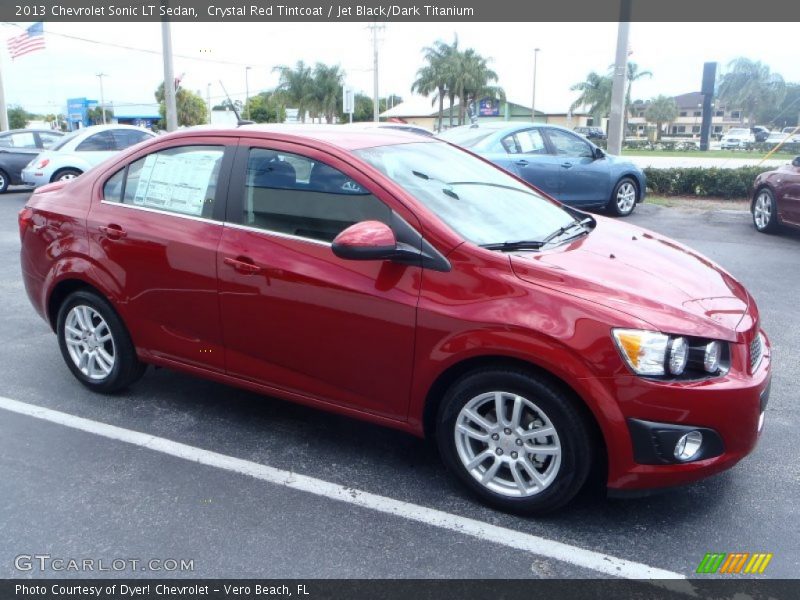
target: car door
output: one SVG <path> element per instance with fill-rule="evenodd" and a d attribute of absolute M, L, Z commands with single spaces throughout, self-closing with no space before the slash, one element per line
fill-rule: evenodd
<path fill-rule="evenodd" d="M 219 313 L 216 255 L 223 227 L 227 181 L 236 141 L 226 137 L 208 137 L 163 144 L 136 155 L 127 166 L 99 181 L 87 222 L 90 251 L 101 279 L 111 291 L 137 347 L 158 358 L 220 372 L 224 372 L 224 349 Z"/>
<path fill-rule="evenodd" d="M 610 188 L 611 180 L 608 161 L 604 159 L 596 159 L 593 147 L 587 142 L 571 132 L 550 127 L 542 128 L 550 143 L 550 151 L 559 164 L 559 201 L 578 206 L 582 205 L 589 206 L 607 203 L 611 192 Z"/>
<path fill-rule="evenodd" d="M 330 250 L 333 237 L 348 226 L 364 220 L 390 221 L 393 207 L 406 222 L 416 227 L 414 216 L 395 205 L 385 191 L 339 158 L 305 146 L 243 139 L 234 166 L 227 219 L 218 253 L 220 301 L 229 374 L 293 394 L 296 399 L 321 401 L 372 412 L 395 420 L 406 417 L 412 370 L 416 309 L 420 291 L 420 268 L 387 261 L 357 261 L 340 259 Z"/>
<path fill-rule="evenodd" d="M 559 160 L 548 152 L 546 145 L 539 128 L 531 128 L 511 133 L 501 139 L 499 148 L 488 158 L 556 199 L 560 197 L 560 183 Z"/>
<path fill-rule="evenodd" d="M 116 142 L 112 133 L 110 130 L 103 130 L 91 135 L 78 144 L 75 151 L 80 153 L 81 158 L 87 162 L 90 166 L 95 166 L 110 157 L 117 152 Z"/>
<path fill-rule="evenodd" d="M 9 183 L 14 184 L 21 182 L 21 171 L 27 164 L 37 156 L 40 151 L 37 147 L 36 139 L 33 132 L 25 131 L 27 132 L 16 132 L 7 134 L 0 139 L 0 168 L 8 175 L 10 179 Z"/>
<path fill-rule="evenodd" d="M 781 173 L 782 180 L 780 184 L 779 197 L 777 200 L 780 217 L 783 222 L 798 226 L 800 226 L 800 167 L 793 164 L 785 169 L 787 170 Z"/>

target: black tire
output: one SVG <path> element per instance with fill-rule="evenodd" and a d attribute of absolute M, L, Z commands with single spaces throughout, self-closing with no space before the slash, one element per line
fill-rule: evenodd
<path fill-rule="evenodd" d="M 614 188 L 607 207 L 608 212 L 617 217 L 626 217 L 633 213 L 640 199 L 641 192 L 636 181 L 630 177 L 623 177 L 617 183 Z M 633 193 L 633 203 L 630 202 L 630 194 Z"/>
<path fill-rule="evenodd" d="M 486 504 L 504 511 L 527 515 L 542 515 L 560 508 L 571 500 L 586 482 L 594 457 L 591 428 L 576 405 L 577 399 L 549 378 L 514 369 L 487 369 L 472 372 L 460 378 L 448 389 L 439 407 L 436 436 L 440 453 L 446 466 L 470 491 Z M 469 441 L 478 447 L 471 450 L 476 454 L 488 451 L 487 461 L 491 458 L 493 464 L 502 460 L 509 461 L 495 471 L 502 477 L 490 481 L 487 487 L 469 471 L 459 451 L 465 447 L 458 440 L 457 426 L 463 423 L 462 409 L 498 391 L 508 394 L 507 398 L 519 396 L 533 403 L 543 415 L 543 426 L 547 426 L 547 420 L 554 429 L 557 436 L 547 437 L 545 444 L 560 445 L 560 461 L 555 467 L 555 457 L 540 459 L 545 461 L 552 460 L 549 466 L 542 465 L 543 471 L 550 479 L 548 484 L 525 495 L 508 487 L 500 492 L 489 487 L 510 479 L 517 481 L 510 465 L 527 461 L 531 465 L 535 453 L 518 453 L 513 450 L 522 446 L 515 430 L 507 429 L 497 434 L 500 441 Z M 485 474 L 491 467 L 483 462 L 476 468 Z M 522 431 L 534 431 L 532 422 Z M 503 444 L 510 446 L 503 452 L 498 451 Z M 491 414 L 486 414 L 486 421 L 491 424 Z M 533 478 L 527 475 L 528 483 L 533 483 Z M 534 444 L 536 440 L 523 442 Z"/>
<path fill-rule="evenodd" d="M 9 176 L 5 171 L 0 169 L 0 194 L 5 193 L 7 190 L 10 183 Z"/>
<path fill-rule="evenodd" d="M 54 182 L 59 181 L 66 179 L 71 179 L 79 176 L 83 173 L 80 170 L 72 168 L 65 168 L 59 170 L 52 175 L 50 182 Z"/>
<path fill-rule="evenodd" d="M 69 369 L 78 380 L 89 389 L 101 393 L 114 393 L 122 390 L 140 378 L 146 369 L 146 365 L 138 360 L 130 335 L 116 312 L 106 300 L 93 292 L 85 290 L 79 290 L 68 296 L 59 308 L 57 320 L 57 332 L 60 350 Z M 93 322 L 99 332 L 102 326 L 97 319 L 102 319 L 110 336 L 110 341 L 98 343 L 93 340 L 87 340 L 82 347 L 85 351 L 88 343 L 101 347 L 113 357 L 113 364 L 106 375 L 93 377 L 81 370 L 69 349 L 70 345 L 67 341 L 68 334 L 74 345 L 75 335 L 67 330 L 68 320 L 72 320 L 71 311 L 77 307 L 88 307 L 97 317 Z M 91 366 L 100 366 L 96 357 Z M 76 348 L 75 352 L 82 351 Z M 71 327 L 72 332 L 77 331 Z"/>
<path fill-rule="evenodd" d="M 770 189 L 766 187 L 762 187 L 757 190 L 753 198 L 751 205 L 751 213 L 756 230 L 762 233 L 772 233 L 778 230 L 779 224 L 777 214 L 777 205 L 775 201 L 774 195 Z"/>

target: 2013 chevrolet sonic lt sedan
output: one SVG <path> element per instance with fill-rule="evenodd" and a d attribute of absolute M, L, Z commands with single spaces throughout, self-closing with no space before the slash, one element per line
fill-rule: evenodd
<path fill-rule="evenodd" d="M 770 381 L 770 350 L 753 297 L 729 273 L 687 247 L 644 229 L 562 206 L 523 181 L 472 154 L 443 142 L 400 132 L 358 131 L 347 128 L 246 126 L 230 130 L 190 129 L 139 144 L 75 179 L 37 189 L 19 215 L 22 270 L 29 299 L 55 331 L 66 364 L 79 381 L 96 392 L 112 393 L 134 382 L 151 363 L 436 439 L 445 464 L 480 499 L 502 509 L 536 515 L 559 507 L 576 495 L 593 467 L 605 468 L 608 490 L 620 494 L 686 483 L 731 467 L 754 448 L 762 428 Z"/>

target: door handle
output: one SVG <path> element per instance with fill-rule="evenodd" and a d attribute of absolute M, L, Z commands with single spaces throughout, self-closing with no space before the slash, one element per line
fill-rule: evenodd
<path fill-rule="evenodd" d="M 529 164 L 527 160 L 523 159 L 521 159 L 516 161 L 513 163 L 519 166 L 526 166 Z"/>
<path fill-rule="evenodd" d="M 566 168 L 570 168 L 574 165 L 571 164 L 573 163 L 565 162 L 561 164 L 561 167 Z"/>
<path fill-rule="evenodd" d="M 104 234 L 110 239 L 119 239 L 124 238 L 127 234 L 119 225 L 111 224 L 107 226 L 102 226 L 98 227 L 99 231 Z"/>
<path fill-rule="evenodd" d="M 224 257 L 223 262 L 238 272 L 245 274 L 256 274 L 261 272 L 262 268 L 254 263 L 249 257 L 240 256 L 235 258 L 231 257 Z"/>

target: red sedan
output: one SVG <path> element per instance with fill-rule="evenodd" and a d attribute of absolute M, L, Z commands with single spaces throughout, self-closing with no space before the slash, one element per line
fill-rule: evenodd
<path fill-rule="evenodd" d="M 607 485 L 614 494 L 682 484 L 733 466 L 753 449 L 761 432 L 770 379 L 769 347 L 753 297 L 730 274 L 690 249 L 655 233 L 566 207 L 492 164 L 446 143 L 400 132 L 357 131 L 349 128 L 245 127 L 232 130 L 187 130 L 142 143 L 74 180 L 44 186 L 34 193 L 19 216 L 24 283 L 34 307 L 54 329 L 68 369 L 89 389 L 104 393 L 117 391 L 139 379 L 148 364 L 167 367 L 436 439 L 446 465 L 477 497 L 498 508 L 537 515 L 564 505 L 580 490 L 593 466 L 607 465 Z"/>
<path fill-rule="evenodd" d="M 782 166 L 777 169 L 759 174 L 755 181 L 754 187 L 755 191 L 751 204 L 751 210 L 755 227 L 758 231 L 767 233 L 774 232 L 782 225 L 800 228 L 800 156 L 794 159 L 791 164 Z"/>

